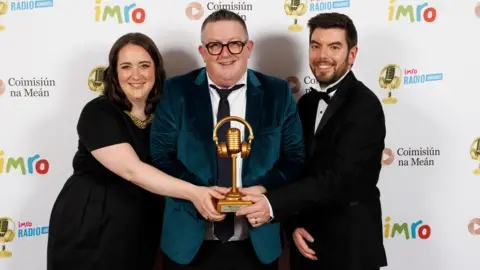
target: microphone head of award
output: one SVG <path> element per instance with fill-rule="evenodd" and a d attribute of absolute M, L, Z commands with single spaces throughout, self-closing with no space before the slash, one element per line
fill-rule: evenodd
<path fill-rule="evenodd" d="M 222 158 L 231 158 L 232 164 L 232 190 L 227 194 L 225 199 L 216 201 L 216 207 L 218 212 L 223 213 L 229 213 L 236 212 L 244 206 L 252 205 L 252 202 L 248 201 L 242 201 L 241 199 L 242 195 L 237 191 L 236 178 L 236 159 L 239 153 L 243 159 L 249 156 L 251 149 L 251 143 L 254 137 L 252 128 L 248 122 L 240 117 L 233 116 L 229 116 L 220 120 L 215 126 L 213 132 L 213 141 L 215 142 L 217 150 L 217 155 Z M 220 126 L 228 121 L 233 121 L 231 120 L 240 122 L 248 128 L 249 132 L 248 141 L 241 141 L 241 133 L 239 129 L 235 128 L 228 128 L 226 134 L 226 142 L 218 142 L 217 130 Z"/>
<path fill-rule="evenodd" d="M 14 221 L 10 218 L 6 217 L 0 217 L 0 248 L 1 246 L 0 253 L 0 258 L 4 258 L 11 257 L 13 253 L 7 250 L 6 251 L 6 247 L 5 243 L 13 241 L 14 237 L 15 237 L 16 225 Z"/>

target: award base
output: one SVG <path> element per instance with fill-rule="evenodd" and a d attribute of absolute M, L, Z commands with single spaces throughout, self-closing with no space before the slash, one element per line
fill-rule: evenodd
<path fill-rule="evenodd" d="M 12 256 L 12 252 L 5 250 L 1 250 L 0 253 L 0 258 L 5 258 L 10 257 Z"/>
<path fill-rule="evenodd" d="M 474 170 L 474 174 L 476 175 L 480 175 L 480 168 L 476 168 L 478 169 Z"/>
<path fill-rule="evenodd" d="M 294 32 L 299 32 L 303 30 L 305 28 L 302 26 L 297 24 L 293 24 L 289 26 L 288 25 L 288 30 Z"/>
<path fill-rule="evenodd" d="M 251 201 L 245 201 L 241 200 L 242 195 L 239 193 L 230 193 L 226 195 L 226 198 L 222 200 L 218 200 L 216 207 L 217 211 L 220 213 L 234 213 L 238 211 L 245 206 L 253 205 Z"/>
<path fill-rule="evenodd" d="M 395 104 L 397 103 L 397 99 L 393 97 L 389 97 L 382 99 L 382 102 L 385 104 Z"/>

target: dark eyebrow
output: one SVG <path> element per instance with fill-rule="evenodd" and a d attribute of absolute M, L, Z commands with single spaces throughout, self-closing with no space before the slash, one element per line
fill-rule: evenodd
<path fill-rule="evenodd" d="M 340 41 L 336 41 L 328 44 L 329 46 L 336 45 L 340 45 L 341 47 L 342 43 Z M 310 44 L 320 45 L 320 43 L 314 40 L 312 40 L 311 39 Z"/>
<path fill-rule="evenodd" d="M 141 61 L 140 64 L 151 64 L 151 62 L 149 61 Z M 131 62 L 130 62 L 123 62 L 118 65 L 131 64 Z"/>

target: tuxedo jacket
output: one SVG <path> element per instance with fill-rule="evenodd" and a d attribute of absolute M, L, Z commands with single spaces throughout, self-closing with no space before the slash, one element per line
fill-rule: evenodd
<path fill-rule="evenodd" d="M 381 168 L 381 161 L 386 131 L 383 108 L 376 95 L 361 82 L 356 79 L 351 70 L 339 84 L 337 90 L 331 99 L 318 127 L 314 132 L 318 101 L 314 92 L 307 93 L 298 101 L 298 108 L 303 128 L 307 156 L 306 163 L 301 179 L 285 187 L 267 194 L 276 221 L 290 221 L 293 213 L 293 227 L 303 227 L 315 238 L 314 242 L 309 244 L 316 252 L 320 264 L 326 267 L 318 269 L 352 270 L 357 269 L 368 269 L 387 265 L 382 234 L 382 216 L 379 191 L 377 184 Z M 292 228 L 288 232 L 291 236 Z"/>
<path fill-rule="evenodd" d="M 152 159 L 156 167 L 168 174 L 200 186 L 210 186 L 217 185 L 217 152 L 213 137 L 213 115 L 205 67 L 182 75 L 173 77 L 166 81 L 163 95 L 156 109 L 151 129 L 150 148 Z M 305 160 L 305 151 L 301 124 L 296 104 L 287 82 L 252 70 L 247 70 L 246 111 L 245 119 L 250 125 L 254 134 L 250 155 L 242 160 L 242 187 L 261 185 L 268 190 L 273 190 L 298 178 Z M 166 198 L 161 244 L 162 250 L 174 261 L 181 264 L 189 264 L 198 251 L 203 241 L 207 224 L 191 202 L 179 199 Z M 249 227 L 250 240 L 260 261 L 264 263 L 271 263 L 280 256 L 282 250 L 280 224 L 268 224 L 257 228 Z M 243 140 L 247 140 L 249 133 L 246 127 L 245 132 Z M 235 259 L 234 253 L 231 259 Z"/>

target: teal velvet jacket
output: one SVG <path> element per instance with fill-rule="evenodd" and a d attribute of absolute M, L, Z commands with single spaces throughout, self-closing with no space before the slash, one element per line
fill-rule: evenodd
<path fill-rule="evenodd" d="M 166 81 L 161 99 L 157 106 L 151 128 L 150 148 L 153 164 L 159 169 L 168 174 L 200 186 L 216 186 L 217 156 L 213 135 L 214 122 L 206 72 L 205 68 L 200 68 L 189 73 L 171 78 Z M 261 185 L 270 191 L 297 179 L 304 164 L 305 153 L 302 129 L 295 102 L 287 82 L 252 70 L 247 70 L 246 113 L 245 119 L 251 126 L 255 137 L 252 142 L 250 156 L 243 159 L 242 172 L 243 187 Z M 161 248 L 171 259 L 181 264 L 187 264 L 191 262 L 202 244 L 207 224 L 190 201 L 166 197 L 161 243 Z M 264 263 L 271 263 L 280 256 L 282 249 L 280 226 L 278 223 L 269 223 L 257 228 L 249 227 L 250 238 L 258 258 Z M 248 138 L 249 132 L 245 127 L 244 141 Z"/>

